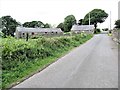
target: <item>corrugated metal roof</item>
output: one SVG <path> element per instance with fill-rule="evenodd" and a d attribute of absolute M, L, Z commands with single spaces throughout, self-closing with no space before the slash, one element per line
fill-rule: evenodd
<path fill-rule="evenodd" d="M 71 31 L 82 30 L 93 30 L 94 29 L 94 25 L 73 25 Z"/>
<path fill-rule="evenodd" d="M 15 29 L 19 32 L 61 32 L 63 31 L 59 28 L 28 28 L 22 27 L 18 27 Z"/>

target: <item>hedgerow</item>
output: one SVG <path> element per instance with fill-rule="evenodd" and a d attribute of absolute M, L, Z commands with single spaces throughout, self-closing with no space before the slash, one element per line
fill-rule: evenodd
<path fill-rule="evenodd" d="M 21 39 L 17 40 L 14 38 L 8 37 L 10 38 L 4 39 L 4 40 L 0 46 L 2 47 L 2 71 L 3 69 L 2 78 L 2 87 L 4 88 L 8 86 L 12 83 L 16 81 L 18 79 L 16 78 L 21 78 L 25 76 L 23 73 L 23 72 L 28 70 L 29 68 L 33 68 L 38 62 L 42 62 L 45 58 L 51 57 L 55 57 L 56 53 L 62 53 L 64 51 L 69 51 L 67 50 L 71 47 L 75 47 L 78 46 L 86 41 L 92 37 L 92 35 L 79 34 L 77 35 L 71 36 L 53 37 L 51 38 L 41 37 L 36 40 L 31 41 L 31 40 L 27 42 Z"/>

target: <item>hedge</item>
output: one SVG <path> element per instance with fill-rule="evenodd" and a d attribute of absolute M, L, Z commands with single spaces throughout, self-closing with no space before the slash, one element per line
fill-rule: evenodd
<path fill-rule="evenodd" d="M 57 52 L 62 53 L 63 51 L 67 51 L 69 47 L 74 47 L 78 46 L 86 41 L 92 37 L 92 35 L 79 34 L 77 35 L 71 36 L 53 37 L 51 38 L 41 37 L 36 40 L 31 40 L 27 42 L 23 40 L 16 40 L 15 38 L 11 38 L 11 37 L 4 40 L 0 46 L 2 47 L 2 71 L 3 69 L 2 80 L 3 86 L 1 87 L 5 88 L 7 83 L 11 83 L 16 82 L 13 80 L 12 82 L 11 78 L 16 78 L 17 81 L 17 77 L 25 77 L 22 74 L 23 71 L 28 69 L 29 68 L 34 67 L 34 64 L 34 62 L 35 64 L 38 57 L 41 62 L 44 58 L 46 58 L 51 57 L 56 55 Z M 10 75 L 11 71 L 13 76 L 10 76 L 11 74 Z M 15 74 L 15 73 L 19 73 L 20 74 Z M 32 64 L 30 64 L 31 62 Z"/>

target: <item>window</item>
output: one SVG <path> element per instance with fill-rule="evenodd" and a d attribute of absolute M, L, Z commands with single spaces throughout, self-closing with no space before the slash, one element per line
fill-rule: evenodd
<path fill-rule="evenodd" d="M 25 33 L 22 33 L 22 36 L 25 37 Z"/>
<path fill-rule="evenodd" d="M 32 32 L 32 35 L 34 35 L 34 32 Z"/>

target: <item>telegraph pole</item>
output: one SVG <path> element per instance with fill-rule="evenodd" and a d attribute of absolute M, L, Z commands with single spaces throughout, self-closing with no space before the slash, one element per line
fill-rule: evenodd
<path fill-rule="evenodd" d="M 90 11 L 89 14 L 89 33 L 90 31 L 90 21 L 91 23 L 90 19 L 91 21 L 90 16 Z"/>
<path fill-rule="evenodd" d="M 111 10 L 110 12 L 110 31 L 111 29 Z"/>
<path fill-rule="evenodd" d="M 90 24 L 90 11 L 89 13 L 89 26 Z"/>

